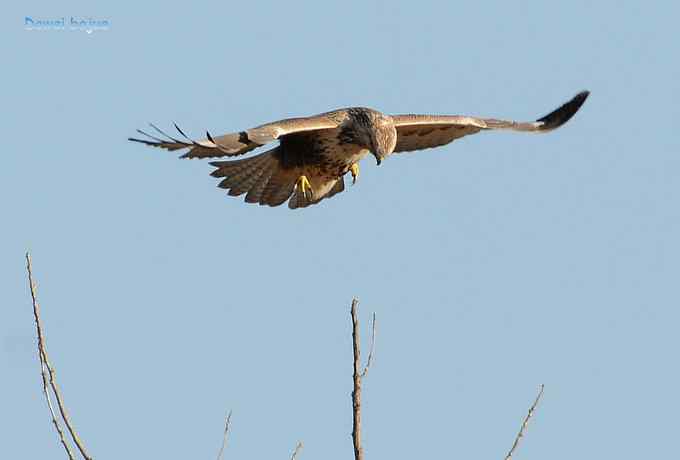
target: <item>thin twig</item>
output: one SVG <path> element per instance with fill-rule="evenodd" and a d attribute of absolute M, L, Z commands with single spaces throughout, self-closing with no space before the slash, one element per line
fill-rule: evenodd
<path fill-rule="evenodd" d="M 75 460 L 74 455 L 66 439 L 53 407 L 49 391 L 48 384 L 47 369 L 45 363 L 43 352 L 44 347 L 43 342 L 43 337 L 39 311 L 39 304 L 36 297 L 36 288 L 32 277 L 31 262 L 30 256 L 27 252 L 26 256 L 29 285 L 32 300 L 34 317 L 37 331 L 38 345 L 38 352 L 41 368 L 41 372 L 43 388 L 43 392 L 51 415 L 53 425 L 58 433 L 61 442 L 70 460 Z"/>
<path fill-rule="evenodd" d="M 232 413 L 231 409 L 226 418 L 222 444 L 217 457 L 217 460 L 221 460 L 223 456 L 224 451 L 226 447 Z"/>
<path fill-rule="evenodd" d="M 510 450 L 506 456 L 504 460 L 511 460 L 512 456 L 519 444 L 520 440 L 524 435 L 524 433 L 533 414 L 543 394 L 544 388 L 543 383 L 540 387 L 539 392 L 533 403 L 529 409 L 527 414 L 524 420 Z"/>
<path fill-rule="evenodd" d="M 72 425 L 60 391 L 56 381 L 55 370 L 51 365 L 47 354 L 40 316 L 40 311 L 36 293 L 36 286 L 34 282 L 32 273 L 31 256 L 27 251 L 26 258 L 29 285 L 32 301 L 35 321 L 38 338 L 38 349 L 41 365 L 41 369 L 43 381 L 43 388 L 52 417 L 52 421 L 60 437 L 60 440 L 66 451 L 70 459 L 75 459 L 72 451 L 66 442 L 63 432 L 56 418 L 49 395 L 49 391 L 47 387 L 47 377 L 45 374 L 45 368 L 49 376 L 49 386 L 54 394 L 61 417 L 70 434 L 73 441 L 79 450 L 82 456 L 87 460 L 91 460 L 83 444 Z"/>
<path fill-rule="evenodd" d="M 361 374 L 361 378 L 365 377 L 369 369 L 372 362 L 375 347 L 376 329 L 376 315 L 374 311 L 372 318 L 372 333 L 368 359 L 366 364 Z"/>
<path fill-rule="evenodd" d="M 299 441 L 296 446 L 292 454 L 291 459 L 292 460 L 296 460 L 296 458 L 298 454 L 303 447 L 303 443 L 300 441 Z"/>

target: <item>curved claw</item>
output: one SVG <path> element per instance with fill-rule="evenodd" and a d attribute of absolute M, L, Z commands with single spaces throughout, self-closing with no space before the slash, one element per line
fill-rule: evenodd
<path fill-rule="evenodd" d="M 355 163 L 351 165 L 349 170 L 352 176 L 352 185 L 354 185 L 358 179 L 359 177 L 359 167 L 358 163 Z"/>
<path fill-rule="evenodd" d="M 306 198 L 311 200 L 313 196 L 313 189 L 307 177 L 303 174 L 297 179 L 296 184 L 296 189 L 300 190 L 305 197 Z"/>

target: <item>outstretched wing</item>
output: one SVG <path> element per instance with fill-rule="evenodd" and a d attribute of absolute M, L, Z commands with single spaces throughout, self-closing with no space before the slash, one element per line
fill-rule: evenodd
<path fill-rule="evenodd" d="M 589 95 L 589 91 L 583 91 L 557 109 L 533 122 L 521 122 L 463 116 L 431 115 L 396 115 L 392 116 L 397 132 L 397 142 L 394 152 L 411 151 L 436 147 L 447 144 L 458 138 L 484 130 L 501 129 L 528 132 L 546 132 L 558 128 L 568 121 L 578 111 Z"/>
<path fill-rule="evenodd" d="M 188 137 L 176 124 L 174 125 L 181 138 L 172 137 L 154 125 L 150 124 L 155 132 L 153 135 L 141 130 L 136 131 L 147 138 L 129 138 L 128 140 L 166 149 L 171 151 L 189 148 L 191 149 L 179 158 L 206 158 L 242 155 L 261 146 L 265 145 L 285 135 L 300 132 L 335 128 L 339 126 L 346 117 L 346 110 L 339 110 L 309 117 L 285 119 L 263 125 L 244 131 L 226 134 L 215 138 L 206 132 L 206 138 L 196 141 Z"/>

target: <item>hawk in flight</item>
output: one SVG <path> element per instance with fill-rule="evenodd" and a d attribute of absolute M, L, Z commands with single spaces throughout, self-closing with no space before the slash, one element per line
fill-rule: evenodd
<path fill-rule="evenodd" d="M 344 177 L 349 171 L 354 184 L 359 175 L 359 161 L 371 152 L 379 165 L 391 153 L 413 151 L 441 146 L 461 137 L 482 131 L 501 129 L 525 132 L 547 132 L 562 126 L 577 112 L 590 93 L 584 90 L 557 109 L 533 122 L 521 122 L 465 116 L 435 115 L 387 115 L 372 109 L 360 107 L 345 108 L 308 117 L 284 119 L 239 132 L 214 137 L 206 132 L 206 139 L 196 141 L 188 138 L 176 124 L 175 126 L 182 139 L 173 138 L 151 124 L 158 133 L 154 135 L 138 130 L 146 139 L 130 138 L 128 140 L 170 150 L 190 149 L 179 158 L 206 158 L 239 156 L 277 140 L 280 144 L 265 152 L 243 159 L 210 162 L 216 168 L 210 175 L 222 179 L 219 186 L 233 196 L 245 195 L 245 202 L 277 207 L 287 201 L 290 209 L 306 207 L 342 192 L 345 188 Z"/>

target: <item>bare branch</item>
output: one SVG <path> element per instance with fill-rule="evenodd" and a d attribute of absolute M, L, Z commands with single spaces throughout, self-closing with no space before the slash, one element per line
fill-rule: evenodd
<path fill-rule="evenodd" d="M 58 433 L 61 442 L 70 460 L 75 460 L 73 452 L 67 442 L 60 424 L 56 416 L 52 403 L 49 391 L 48 384 L 47 370 L 44 358 L 43 349 L 44 350 L 42 329 L 40 320 L 39 305 L 36 295 L 36 287 L 32 277 L 31 262 L 30 256 L 27 252 L 26 256 L 29 285 L 32 300 L 34 317 L 37 331 L 38 345 L 38 352 L 41 368 L 43 391 L 51 416 L 53 425 Z"/>
<path fill-rule="evenodd" d="M 43 389 L 52 418 L 52 421 L 60 437 L 60 440 L 66 451 L 70 460 L 75 459 L 74 455 L 65 438 L 52 405 L 48 387 L 48 375 L 49 377 L 49 386 L 54 394 L 61 417 L 81 455 L 87 460 L 91 460 L 81 440 L 72 425 L 56 380 L 55 370 L 51 365 L 47 354 L 40 316 L 40 310 L 36 292 L 36 285 L 33 279 L 32 271 L 31 256 L 27 251 L 26 258 L 29 286 L 32 300 L 34 317 L 35 321 L 38 339 L 38 350 L 41 366 L 43 385 Z"/>
<path fill-rule="evenodd" d="M 223 456 L 224 451 L 226 447 L 232 413 L 231 409 L 226 418 L 224 431 L 222 444 L 217 457 L 217 460 L 221 460 Z"/>
<path fill-rule="evenodd" d="M 53 424 L 59 436 L 61 442 L 70 460 L 75 460 L 74 452 L 66 436 L 61 424 L 65 425 L 73 442 L 85 460 L 92 460 L 70 421 L 68 413 L 64 404 L 62 395 L 56 381 L 56 373 L 49 360 L 47 353 L 40 315 L 40 309 L 36 294 L 37 288 L 33 278 L 31 256 L 27 251 L 26 260 L 29 286 L 31 295 L 38 342 L 38 353 L 40 361 L 43 391 L 51 416 Z M 352 401 L 353 413 L 352 434 L 354 453 L 354 460 L 364 460 L 364 454 L 361 439 L 361 400 L 362 380 L 367 374 L 372 362 L 375 348 L 376 332 L 376 313 L 372 318 L 372 334 L 369 354 L 365 366 L 361 368 L 361 358 L 359 324 L 357 313 L 358 301 L 355 297 L 351 304 L 352 337 L 353 345 L 353 382 Z M 543 395 L 545 385 L 541 385 L 538 394 L 530 407 L 510 450 L 504 460 L 511 460 Z M 225 421 L 223 438 L 221 447 L 218 453 L 217 460 L 222 460 L 228 441 L 232 413 L 230 410 Z M 303 446 L 302 442 L 298 442 L 289 460 L 296 460 Z M 52 397 L 56 400 L 61 422 L 53 406 Z"/>
<path fill-rule="evenodd" d="M 375 347 L 376 329 L 376 316 L 375 311 L 372 316 L 372 333 L 368 359 L 366 364 L 361 374 L 361 378 L 365 377 L 369 369 L 372 362 Z"/>
<path fill-rule="evenodd" d="M 303 443 L 300 441 L 299 441 L 296 446 L 292 454 L 291 459 L 292 460 L 296 460 L 296 458 L 298 454 L 303 447 Z"/>
<path fill-rule="evenodd" d="M 353 389 L 352 393 L 353 413 L 353 427 L 352 434 L 355 460 L 363 460 L 363 448 L 361 444 L 361 390 L 362 378 L 366 373 L 370 365 L 371 359 L 370 355 L 366 366 L 362 372 L 361 367 L 359 328 L 357 313 L 358 300 L 354 298 L 351 305 L 352 334 L 353 344 Z M 375 336 L 375 316 L 374 314 L 373 331 L 373 341 Z"/>
<path fill-rule="evenodd" d="M 524 433 L 533 414 L 543 394 L 545 385 L 541 384 L 539 392 L 528 412 L 524 420 L 510 450 L 506 456 L 504 460 L 511 460 L 512 456 L 519 444 L 520 440 L 524 435 Z"/>

